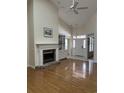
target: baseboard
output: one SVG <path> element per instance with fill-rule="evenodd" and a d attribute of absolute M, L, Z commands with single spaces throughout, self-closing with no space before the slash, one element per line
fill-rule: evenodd
<path fill-rule="evenodd" d="M 35 66 L 30 65 L 26 66 L 34 69 L 35 69 Z"/>
<path fill-rule="evenodd" d="M 58 60 L 60 61 L 68 59 L 69 58 L 63 58 L 61 59 Z"/>

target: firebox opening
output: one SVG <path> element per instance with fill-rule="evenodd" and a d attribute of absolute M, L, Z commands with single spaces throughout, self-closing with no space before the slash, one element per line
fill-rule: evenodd
<path fill-rule="evenodd" d="M 56 56 L 55 53 L 56 50 L 55 49 L 51 49 L 49 50 L 43 50 L 43 64 L 44 64 L 55 61 Z"/>

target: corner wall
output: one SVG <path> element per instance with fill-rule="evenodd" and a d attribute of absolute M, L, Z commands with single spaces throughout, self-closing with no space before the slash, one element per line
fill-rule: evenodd
<path fill-rule="evenodd" d="M 34 62 L 35 61 L 34 58 L 34 31 L 33 18 L 33 0 L 27 0 L 27 27 L 28 25 L 27 30 L 27 36 L 28 34 L 27 39 L 27 43 L 28 41 L 27 46 L 27 58 L 28 56 L 27 60 L 28 58 L 27 62 L 27 66 L 29 66 L 33 67 L 35 65 Z"/>

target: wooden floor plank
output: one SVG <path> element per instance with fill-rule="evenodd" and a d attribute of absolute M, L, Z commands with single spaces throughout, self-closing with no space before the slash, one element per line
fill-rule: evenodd
<path fill-rule="evenodd" d="M 44 69 L 35 69 L 28 68 L 27 72 L 27 81 L 28 93 L 96 93 L 97 87 L 97 65 L 96 63 L 92 63 L 84 61 L 68 59 L 66 60 L 62 60 L 60 64 L 56 64 L 52 65 L 49 66 Z"/>

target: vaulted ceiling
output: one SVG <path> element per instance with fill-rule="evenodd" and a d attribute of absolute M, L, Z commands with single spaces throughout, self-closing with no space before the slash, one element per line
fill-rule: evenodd
<path fill-rule="evenodd" d="M 64 21 L 69 25 L 73 25 L 71 26 L 76 27 L 84 25 L 88 20 L 97 10 L 97 0 L 79 0 L 78 8 L 79 7 L 88 7 L 88 9 L 83 10 L 79 10 L 79 14 L 75 14 L 70 8 L 70 7 L 72 4 L 73 0 L 50 0 L 58 7 L 59 11 L 59 14 L 60 18 Z"/>

